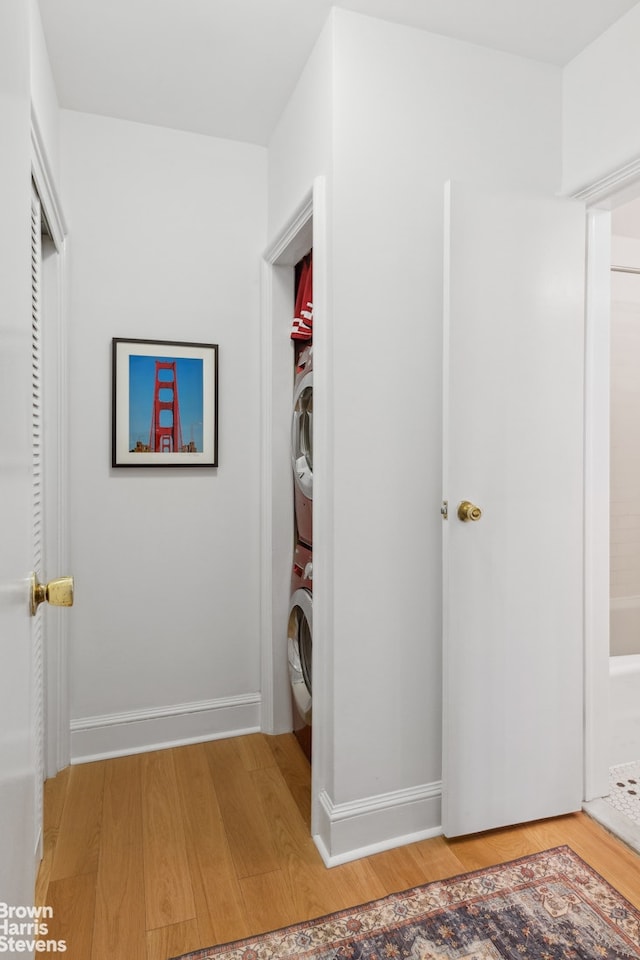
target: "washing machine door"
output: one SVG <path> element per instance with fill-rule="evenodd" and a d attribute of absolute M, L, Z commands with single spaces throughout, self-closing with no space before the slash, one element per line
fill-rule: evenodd
<path fill-rule="evenodd" d="M 298 589 L 293 594 L 290 601 L 288 627 L 288 651 L 289 675 L 295 706 L 304 723 L 311 725 L 312 699 L 312 595 L 308 590 Z"/>
<path fill-rule="evenodd" d="M 311 500 L 313 493 L 313 373 L 309 372 L 302 377 L 298 383 L 294 392 L 291 437 L 291 454 L 294 477 L 296 485 L 305 497 Z"/>

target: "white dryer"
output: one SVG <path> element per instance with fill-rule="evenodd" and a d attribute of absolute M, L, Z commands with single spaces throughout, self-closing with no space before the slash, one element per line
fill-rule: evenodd
<path fill-rule="evenodd" d="M 297 540 L 307 545 L 312 545 L 313 475 L 313 370 L 307 370 L 297 380 L 294 392 L 291 431 L 291 454 L 294 482 L 294 505 Z"/>

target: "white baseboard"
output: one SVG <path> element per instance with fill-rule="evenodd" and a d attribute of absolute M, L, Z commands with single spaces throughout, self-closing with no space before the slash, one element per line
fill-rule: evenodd
<path fill-rule="evenodd" d="M 319 830 L 314 840 L 326 866 L 331 867 L 412 842 L 442 835 L 441 814 L 442 782 L 438 782 L 346 803 L 334 803 L 324 790 L 320 795 L 320 807 Z"/>
<path fill-rule="evenodd" d="M 261 697 L 258 693 L 128 712 L 80 718 L 71 721 L 71 763 L 75 764 L 235 736 L 259 731 L 261 727 Z"/>

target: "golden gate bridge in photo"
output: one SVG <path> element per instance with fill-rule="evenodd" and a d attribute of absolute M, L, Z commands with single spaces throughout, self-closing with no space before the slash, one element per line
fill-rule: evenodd
<path fill-rule="evenodd" d="M 177 365 L 175 360 L 155 360 L 154 388 L 149 446 L 152 452 L 166 453 L 183 452 L 182 432 L 180 417 L 177 375 Z"/>

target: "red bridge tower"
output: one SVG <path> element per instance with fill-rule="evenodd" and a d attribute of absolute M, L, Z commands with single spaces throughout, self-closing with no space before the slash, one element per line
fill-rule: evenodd
<path fill-rule="evenodd" d="M 167 361 L 155 360 L 155 373 L 154 394 L 150 438 L 150 448 L 151 452 L 168 453 L 182 452 L 182 436 L 180 420 L 177 377 L 176 361 Z"/>

